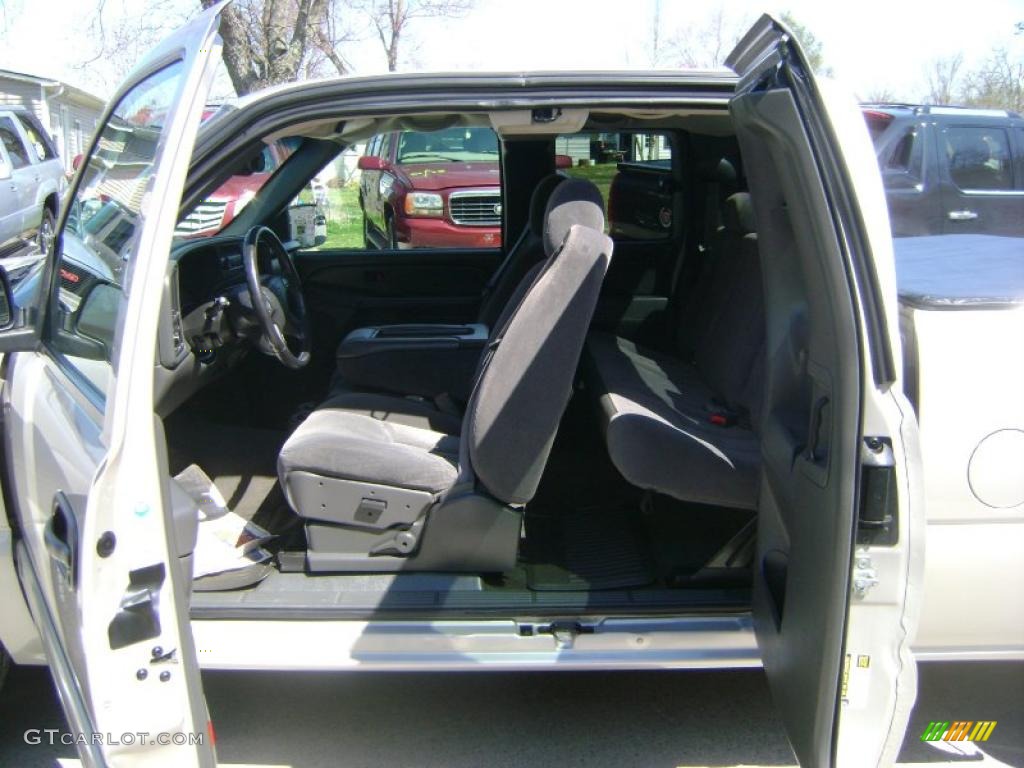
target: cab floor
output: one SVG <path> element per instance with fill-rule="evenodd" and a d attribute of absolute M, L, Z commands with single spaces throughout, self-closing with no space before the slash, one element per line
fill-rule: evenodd
<path fill-rule="evenodd" d="M 391 614 L 506 615 L 510 612 L 557 613 L 668 611 L 683 607 L 732 610 L 749 606 L 748 584 L 719 588 L 685 586 L 685 575 L 697 570 L 750 519 L 750 513 L 682 503 L 661 497 L 650 497 L 624 481 L 608 459 L 591 404 L 583 393 L 577 393 L 567 409 L 537 494 L 526 510 L 519 566 L 509 573 L 489 575 L 425 574 L 308 574 L 273 570 L 257 585 L 242 589 L 193 593 L 192 608 L 194 617 L 310 617 Z M 196 408 L 184 407 L 167 420 L 166 429 L 172 473 L 194 462 L 213 479 L 232 510 L 278 535 L 270 549 L 300 552 L 306 547 L 302 527 L 287 506 L 276 477 L 276 459 L 288 431 L 252 425 L 224 408 L 198 402 Z"/>

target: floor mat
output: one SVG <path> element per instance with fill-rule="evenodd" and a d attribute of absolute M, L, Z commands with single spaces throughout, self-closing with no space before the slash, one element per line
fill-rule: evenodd
<path fill-rule="evenodd" d="M 526 525 L 527 584 L 530 589 L 538 591 L 586 591 L 630 588 L 650 585 L 655 579 L 654 562 L 647 550 L 634 508 L 578 508 L 556 516 L 527 514 Z"/>
<path fill-rule="evenodd" d="M 246 519 L 252 519 L 275 534 L 288 526 L 292 517 L 278 482 L 276 462 L 280 448 L 287 436 L 286 432 L 223 424 L 176 414 L 166 425 L 172 473 L 178 473 L 191 464 L 197 464 L 213 481 L 231 510 Z"/>

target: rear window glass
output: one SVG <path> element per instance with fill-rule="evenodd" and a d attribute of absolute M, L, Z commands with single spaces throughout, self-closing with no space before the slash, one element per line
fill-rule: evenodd
<path fill-rule="evenodd" d="M 555 143 L 556 166 L 567 176 L 590 180 L 599 188 L 606 205 L 606 231 L 615 238 L 626 240 L 663 240 L 671 238 L 673 232 L 674 188 L 672 173 L 673 163 L 673 148 L 669 134 L 649 132 L 615 132 L 611 133 L 583 133 L 557 136 Z"/>

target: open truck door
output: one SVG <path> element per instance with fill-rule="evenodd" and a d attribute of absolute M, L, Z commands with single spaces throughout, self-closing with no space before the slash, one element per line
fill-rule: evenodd
<path fill-rule="evenodd" d="M 197 515 L 179 503 L 169 486 L 161 426 L 153 411 L 153 368 L 164 275 L 187 169 L 220 45 L 216 30 L 223 3 L 201 14 L 157 47 L 118 91 L 105 114 L 63 206 L 57 233 L 44 266 L 13 289 L 5 278 L 0 343 L 3 359 L 4 504 L 16 530 L 15 556 L 20 578 L 84 765 L 214 766 L 213 739 L 188 618 L 188 599 Z"/>
<path fill-rule="evenodd" d="M 921 584 L 924 521 L 916 418 L 901 389 L 895 270 L 882 185 L 858 104 L 829 82 L 818 82 L 788 28 L 764 15 L 739 43 L 726 62 L 741 78 L 731 106 L 757 217 L 766 306 L 766 387 L 761 435 L 762 455 L 753 608 L 756 635 L 773 698 L 801 766 L 885 766 L 895 761 L 916 695 L 916 666 L 910 651 Z"/>

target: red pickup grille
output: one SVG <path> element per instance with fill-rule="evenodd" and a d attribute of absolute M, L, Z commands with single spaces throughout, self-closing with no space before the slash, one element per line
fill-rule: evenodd
<path fill-rule="evenodd" d="M 501 226 L 501 195 L 497 192 L 488 190 L 486 191 L 465 191 L 453 192 L 449 198 L 449 211 L 452 222 L 459 225 L 472 226 Z"/>

